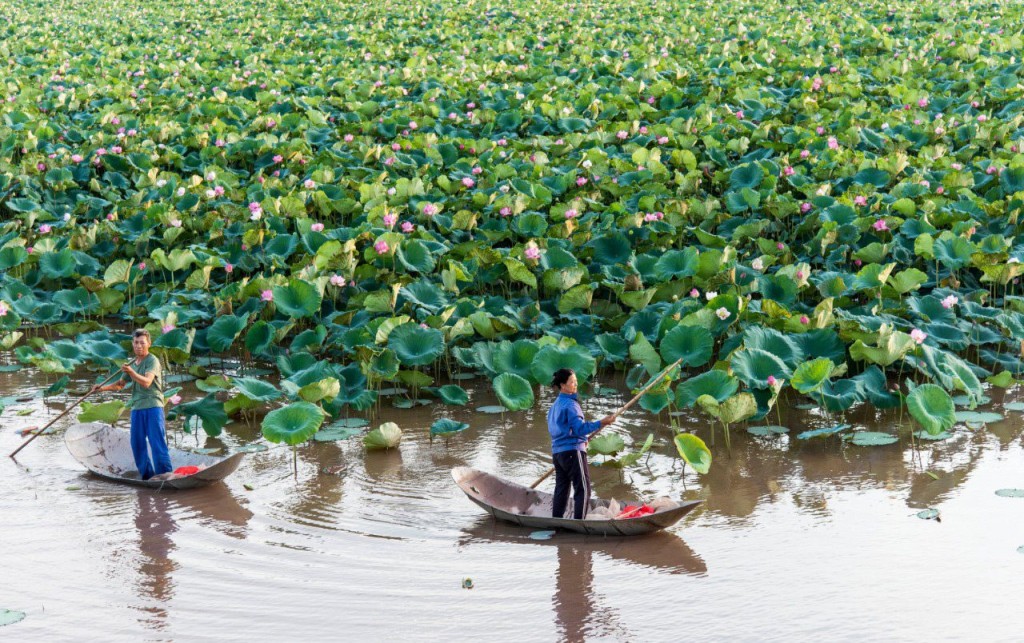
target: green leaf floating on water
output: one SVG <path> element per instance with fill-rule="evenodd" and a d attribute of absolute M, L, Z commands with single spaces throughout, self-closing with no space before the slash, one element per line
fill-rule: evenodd
<path fill-rule="evenodd" d="M 758 436 L 765 436 L 782 435 L 788 433 L 789 428 L 775 425 L 769 425 L 767 426 L 760 426 L 748 427 L 747 430 L 750 434 Z"/>
<path fill-rule="evenodd" d="M 693 434 L 685 433 L 675 435 L 674 442 L 681 458 L 696 471 L 702 474 L 707 474 L 712 463 L 712 454 L 703 440 Z"/>
<path fill-rule="evenodd" d="M 319 442 L 325 442 L 345 440 L 363 433 L 362 429 L 333 424 L 323 428 L 314 434 L 313 439 Z"/>
<path fill-rule="evenodd" d="M 502 405 L 512 411 L 526 410 L 533 407 L 535 401 L 532 386 L 527 380 L 518 375 L 505 372 L 495 378 L 493 382 L 495 393 Z"/>
<path fill-rule="evenodd" d="M 892 444 L 898 442 L 898 437 L 887 433 L 868 431 L 860 431 L 848 436 L 848 442 L 858 446 L 882 446 Z"/>
<path fill-rule="evenodd" d="M 1003 488 L 1005 489 L 1000 489 L 995 492 L 996 496 L 1015 498 L 1024 498 L 1024 489 L 1012 488 Z"/>
<path fill-rule="evenodd" d="M 817 437 L 823 437 L 835 435 L 845 430 L 850 428 L 850 424 L 841 424 L 833 426 L 814 429 L 805 431 L 797 435 L 797 439 L 809 439 Z"/>
<path fill-rule="evenodd" d="M 21 621 L 26 617 L 26 613 L 21 611 L 6 609 L 0 609 L 0 627 L 11 625 Z"/>
<path fill-rule="evenodd" d="M 590 439 L 588 449 L 588 454 L 593 455 L 599 454 L 608 456 L 616 454 L 625 448 L 625 441 L 620 435 L 613 433 L 603 433 Z"/>
<path fill-rule="evenodd" d="M 485 405 L 487 406 L 482 406 L 475 409 L 479 412 L 487 414 L 498 414 L 503 413 L 509 410 L 506 407 L 498 405 Z"/>
<path fill-rule="evenodd" d="M 47 388 L 44 392 L 44 396 L 56 395 L 64 391 L 70 381 L 70 376 L 64 375 Z"/>
<path fill-rule="evenodd" d="M 954 413 L 956 422 L 962 422 L 970 424 L 989 424 L 999 422 L 1005 419 L 1001 414 L 990 412 L 966 411 L 958 411 Z"/>
<path fill-rule="evenodd" d="M 924 384 L 917 387 L 907 396 L 906 400 L 909 412 L 928 433 L 938 434 L 951 428 L 957 420 L 953 400 L 945 390 L 934 384 Z"/>
<path fill-rule="evenodd" d="M 394 448 L 398 446 L 402 438 L 402 432 L 398 425 L 392 422 L 386 422 L 364 436 L 363 443 L 367 450 L 386 449 Z"/>
<path fill-rule="evenodd" d="M 944 431 L 937 434 L 932 434 L 922 430 L 923 431 L 918 431 L 913 434 L 916 438 L 931 441 L 943 441 L 954 436 L 950 433 Z"/>
<path fill-rule="evenodd" d="M 918 512 L 916 515 L 918 518 L 927 520 L 932 519 L 936 519 L 940 516 L 940 512 L 936 509 L 930 508 Z"/>
<path fill-rule="evenodd" d="M 430 428 L 431 435 L 446 435 L 463 431 L 469 428 L 469 424 L 453 420 L 449 418 L 440 418 L 433 423 Z"/>
<path fill-rule="evenodd" d="M 300 401 L 267 413 L 262 423 L 262 434 L 268 440 L 275 443 L 283 443 L 293 446 L 303 443 L 313 437 L 321 426 L 324 420 L 324 413 L 317 405 L 308 402 Z"/>
<path fill-rule="evenodd" d="M 1012 402 L 1004 404 L 1004 409 L 1011 411 L 1020 412 L 1024 411 L 1024 402 Z"/>
<path fill-rule="evenodd" d="M 126 408 L 125 403 L 119 400 L 113 400 L 96 404 L 87 402 L 83 402 L 81 406 L 82 410 L 77 417 L 79 422 L 85 423 L 92 422 L 100 422 L 112 425 L 120 418 Z"/>

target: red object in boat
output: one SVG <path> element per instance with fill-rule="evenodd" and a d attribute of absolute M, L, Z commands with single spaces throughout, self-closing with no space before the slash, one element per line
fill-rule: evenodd
<path fill-rule="evenodd" d="M 183 466 L 173 471 L 174 474 L 185 475 L 192 475 L 199 472 L 199 468 L 196 466 Z"/>
<path fill-rule="evenodd" d="M 627 519 L 639 517 L 655 513 L 654 509 L 644 503 L 643 505 L 635 506 L 627 505 L 616 517 L 616 519 Z"/>

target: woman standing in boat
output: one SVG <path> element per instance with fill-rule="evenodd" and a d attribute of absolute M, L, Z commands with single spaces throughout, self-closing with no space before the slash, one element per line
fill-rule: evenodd
<path fill-rule="evenodd" d="M 121 391 L 127 386 L 131 386 L 131 420 L 130 441 L 134 458 L 141 479 L 146 480 L 156 475 L 170 472 L 172 467 L 165 436 L 165 424 L 162 367 L 156 356 L 150 353 L 151 339 L 149 331 L 140 328 L 134 332 L 132 342 L 135 359 L 122 366 L 123 374 L 117 382 L 104 386 L 94 386 L 92 391 Z M 149 455 L 152 450 L 152 461 Z"/>
<path fill-rule="evenodd" d="M 586 422 L 577 397 L 577 378 L 573 370 L 564 368 L 554 372 L 551 384 L 559 393 L 548 413 L 548 426 L 552 441 L 552 454 L 556 477 L 553 505 L 553 517 L 563 518 L 567 505 L 570 485 L 573 491 L 575 520 L 585 518 L 589 505 L 591 489 L 586 454 L 587 436 L 615 421 L 616 415 L 609 415 L 598 421 Z"/>

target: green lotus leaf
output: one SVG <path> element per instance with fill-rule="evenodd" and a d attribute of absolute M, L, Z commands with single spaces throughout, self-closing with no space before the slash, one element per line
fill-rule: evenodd
<path fill-rule="evenodd" d="M 682 358 L 684 367 L 699 367 L 705 365 L 712 357 L 714 346 L 714 339 L 712 335 L 707 329 L 697 326 L 688 326 L 678 325 L 665 334 L 659 346 L 661 355 L 665 362 L 671 364 Z"/>
<path fill-rule="evenodd" d="M 384 449 L 390 449 L 398 446 L 402 437 L 402 432 L 398 425 L 392 422 L 385 422 L 375 429 L 366 434 L 363 439 L 363 443 L 367 450 Z"/>
<path fill-rule="evenodd" d="M 493 364 L 497 372 L 504 373 L 512 373 L 524 378 L 530 378 L 533 360 L 540 348 L 534 340 L 518 340 L 514 342 L 502 341 L 495 348 L 492 355 Z"/>
<path fill-rule="evenodd" d="M 300 319 L 312 317 L 321 309 L 321 295 L 313 285 L 305 281 L 291 279 L 286 286 L 274 286 L 272 289 L 274 306 L 280 311 L 294 319 Z"/>
<path fill-rule="evenodd" d="M 902 358 L 915 348 L 916 344 L 909 334 L 894 330 L 890 327 L 884 325 L 879 332 L 877 341 L 875 346 L 869 346 L 860 340 L 856 340 L 850 348 L 850 355 L 854 360 L 864 361 L 886 367 Z"/>
<path fill-rule="evenodd" d="M 242 395 L 252 400 L 263 402 L 268 402 L 273 401 L 281 397 L 283 393 L 271 384 L 254 378 L 244 377 L 239 378 L 233 378 L 232 382 Z"/>
<path fill-rule="evenodd" d="M 810 439 L 818 437 L 826 437 L 838 434 L 850 428 L 850 425 L 846 424 L 837 425 L 805 431 L 797 435 L 797 439 Z"/>
<path fill-rule="evenodd" d="M 502 405 L 512 411 L 526 410 L 534 406 L 534 394 L 530 382 L 518 375 L 506 371 L 493 380 L 493 388 Z"/>
<path fill-rule="evenodd" d="M 324 413 L 317 405 L 308 402 L 299 401 L 274 410 L 266 415 L 261 425 L 263 436 L 268 440 L 275 443 L 282 443 L 294 446 L 305 442 L 314 436 L 320 428 L 324 420 Z"/>
<path fill-rule="evenodd" d="M 56 252 L 51 252 L 40 255 L 39 262 L 39 267 L 42 274 L 46 277 L 52 279 L 60 279 L 72 276 L 75 272 L 77 265 L 75 261 L 74 255 L 71 250 L 66 249 Z"/>
<path fill-rule="evenodd" d="M 681 458 L 697 472 L 701 474 L 707 474 L 712 463 L 712 454 L 703 440 L 692 434 L 686 433 L 676 434 L 673 441 Z"/>
<path fill-rule="evenodd" d="M 412 366 L 431 364 L 443 354 L 445 345 L 443 335 L 440 331 L 432 328 L 423 328 L 415 323 L 405 323 L 392 330 L 388 337 L 388 347 L 392 349 L 402 364 Z"/>
<path fill-rule="evenodd" d="M 823 358 L 814 360 L 802 363 L 795 370 L 790 381 L 791 386 L 801 393 L 806 394 L 818 389 L 830 376 L 836 366 L 830 360 Z"/>
<path fill-rule="evenodd" d="M 747 427 L 748 433 L 758 436 L 765 436 L 782 435 L 788 433 L 789 429 L 788 427 L 773 425 L 767 425 L 765 426 L 761 426 Z"/>
<path fill-rule="evenodd" d="M 243 316 L 225 315 L 217 318 L 209 328 L 207 332 L 207 342 L 212 352 L 225 352 L 229 349 L 240 332 L 245 328 L 247 321 L 247 317 Z"/>
<path fill-rule="evenodd" d="M 100 422 L 112 425 L 119 419 L 126 409 L 125 403 L 119 400 L 113 400 L 105 402 L 93 404 L 88 402 L 83 402 L 81 406 L 81 411 L 77 417 L 78 421 L 82 423 L 95 422 Z"/>
<path fill-rule="evenodd" d="M 783 361 L 773 354 L 761 349 L 746 348 L 733 354 L 730 360 L 733 372 L 745 384 L 750 388 L 770 388 L 768 378 L 772 377 L 778 380 L 788 380 L 790 376 L 790 369 Z"/>
<path fill-rule="evenodd" d="M 723 371 L 712 370 L 686 380 L 679 385 L 676 390 L 676 405 L 684 407 L 692 407 L 701 395 L 709 395 L 719 403 L 723 402 L 735 393 L 739 387 L 736 379 Z"/>
<path fill-rule="evenodd" d="M 848 443 L 859 446 L 882 446 L 892 444 L 898 442 L 899 438 L 894 435 L 886 433 L 869 431 L 858 431 L 849 436 Z"/>
<path fill-rule="evenodd" d="M 18 610 L 0 609 L 0 627 L 14 624 L 20 622 L 26 617 L 26 613 Z"/>
<path fill-rule="evenodd" d="M 220 434 L 223 427 L 227 423 L 229 418 L 223 404 L 217 400 L 212 393 L 198 400 L 177 405 L 168 413 L 168 417 L 182 417 L 185 421 L 187 431 L 190 418 L 197 417 L 205 433 L 212 437 L 216 437 Z"/>
<path fill-rule="evenodd" d="M 616 454 L 625 448 L 625 441 L 620 435 L 613 433 L 604 433 L 593 437 L 589 440 L 588 449 L 588 454 L 593 455 L 599 455 L 611 456 Z"/>
<path fill-rule="evenodd" d="M 449 384 L 436 389 L 435 394 L 446 404 L 463 406 L 467 404 L 469 400 L 469 396 L 465 389 L 457 385 Z"/>
<path fill-rule="evenodd" d="M 430 435 L 447 435 L 463 431 L 469 428 L 469 424 L 457 421 L 447 418 L 440 418 L 431 425 L 430 430 Z"/>
<path fill-rule="evenodd" d="M 906 399 L 907 406 L 910 413 L 928 433 L 935 435 L 952 428 L 956 421 L 956 414 L 954 404 L 949 394 L 939 386 L 932 384 L 922 384 L 909 393 Z"/>
<path fill-rule="evenodd" d="M 585 383 L 595 372 L 596 362 L 590 352 L 578 345 L 563 348 L 557 346 L 549 345 L 541 348 L 537 353 L 532 364 L 531 371 L 534 382 L 543 385 L 550 383 L 554 372 L 562 368 L 571 368 L 576 374 L 579 384 Z"/>
<path fill-rule="evenodd" d="M 313 439 L 319 442 L 330 442 L 344 440 L 360 435 L 363 431 L 360 428 L 348 426 L 342 423 L 335 423 L 322 428 L 314 434 Z"/>

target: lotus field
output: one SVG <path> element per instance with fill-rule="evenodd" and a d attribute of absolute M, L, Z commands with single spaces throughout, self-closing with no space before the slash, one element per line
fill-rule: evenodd
<path fill-rule="evenodd" d="M 215 436 L 232 417 L 263 417 L 266 438 L 295 445 L 321 432 L 325 439 L 352 437 L 359 422 L 331 423 L 374 408 L 383 392 L 405 391 L 397 403 L 469 404 L 462 378 L 487 377 L 504 410 L 527 410 L 557 367 L 573 367 L 582 382 L 620 371 L 634 390 L 680 357 L 684 365 L 640 401 L 653 414 L 695 408 L 722 427 L 771 417 L 781 398 L 839 414 L 859 404 L 906 409 L 927 433 L 940 434 L 956 422 L 953 395 L 971 407 L 984 400 L 984 383 L 1009 388 L 1024 369 L 1024 299 L 1018 289 L 1024 255 L 1018 219 L 1024 208 L 1024 90 L 1020 81 L 1024 5 L 922 2 L 785 4 L 738 1 L 681 3 L 436 2 L 326 3 L 181 2 L 130 4 L 83 0 L 53 5 L 13 0 L 0 9 L 0 340 L 7 369 L 31 368 L 54 374 L 53 394 L 81 367 L 104 372 L 129 357 L 127 328 L 145 325 L 154 335 L 153 351 L 180 376 L 190 369 L 205 397 L 173 400 L 172 415 Z M 394 447 L 402 430 L 389 422 L 366 436 L 367 447 Z M 124 406 L 112 401 L 87 408 L 87 419 L 117 416 Z M 242 358 L 246 372 L 207 372 L 225 355 Z M 699 445 L 676 440 L 687 461 L 705 464 Z M 442 418 L 433 431 L 446 437 L 467 425 Z"/>

